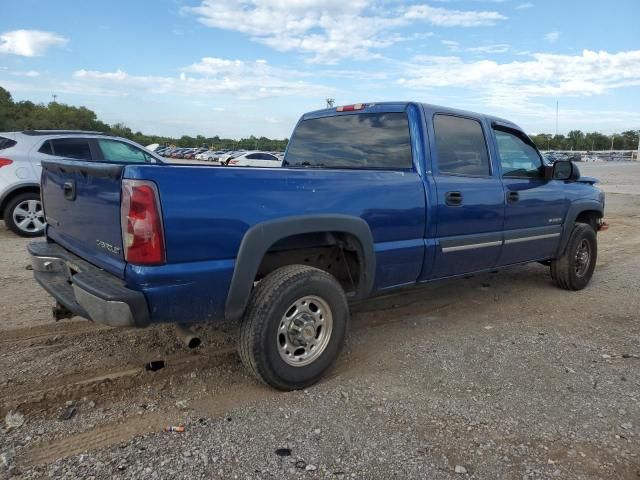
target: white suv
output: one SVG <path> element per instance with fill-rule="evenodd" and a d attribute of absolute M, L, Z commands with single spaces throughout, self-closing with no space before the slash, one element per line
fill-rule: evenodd
<path fill-rule="evenodd" d="M 99 132 L 56 130 L 31 130 L 18 132 L 0 132 L 0 218 L 10 230 L 23 237 L 34 237 L 44 234 L 45 220 L 40 197 L 40 187 L 41 161 L 61 158 L 82 161 L 94 161 L 120 163 L 162 163 L 161 158 L 135 142 L 122 138 L 105 135 Z"/>

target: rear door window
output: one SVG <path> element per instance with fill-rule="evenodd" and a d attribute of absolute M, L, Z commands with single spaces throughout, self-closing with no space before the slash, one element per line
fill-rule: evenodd
<path fill-rule="evenodd" d="M 412 169 L 412 155 L 408 119 L 405 112 L 389 113 L 351 114 L 304 120 L 300 122 L 293 135 L 286 154 L 285 164 L 294 167 L 351 168 L 360 169 Z"/>
<path fill-rule="evenodd" d="M 62 139 L 50 139 L 53 155 L 66 158 L 81 160 L 92 160 L 91 150 L 89 143 L 89 139 L 79 138 L 66 138 Z"/>
<path fill-rule="evenodd" d="M 491 176 L 488 152 L 486 142 L 481 124 L 476 120 L 451 115 L 437 114 L 434 118 L 434 127 L 436 143 L 438 170 L 440 174 L 471 176 Z"/>
<path fill-rule="evenodd" d="M 121 163 L 147 163 L 152 160 L 152 156 L 147 154 L 142 150 L 136 147 L 123 142 L 105 139 L 98 139 L 97 142 L 103 155 L 105 161 Z"/>

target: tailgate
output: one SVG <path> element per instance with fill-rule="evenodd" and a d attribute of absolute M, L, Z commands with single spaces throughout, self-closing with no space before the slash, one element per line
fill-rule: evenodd
<path fill-rule="evenodd" d="M 83 259 L 118 276 L 123 278 L 125 265 L 122 241 L 120 218 L 121 179 L 124 165 L 66 160 L 42 161 L 41 193 L 48 227 L 47 236 Z"/>

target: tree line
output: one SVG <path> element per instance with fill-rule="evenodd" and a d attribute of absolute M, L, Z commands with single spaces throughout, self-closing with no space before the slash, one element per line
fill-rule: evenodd
<path fill-rule="evenodd" d="M 200 135 L 194 137 L 186 135 L 179 138 L 144 134 L 139 131 L 134 132 L 123 123 L 109 124 L 97 119 L 96 113 L 85 107 L 76 107 L 56 102 L 36 104 L 30 101 L 15 102 L 8 91 L 0 86 L 0 131 L 7 131 L 37 129 L 63 129 L 94 130 L 127 138 L 143 145 L 154 143 L 184 147 L 207 146 L 216 149 L 259 149 L 271 151 L 283 151 L 287 146 L 288 139 L 271 139 L 263 136 L 259 137 L 251 136 L 239 140 L 224 138 L 217 136 L 207 137 Z M 610 135 L 606 135 L 599 132 L 583 132 L 579 130 L 572 130 L 566 135 L 537 134 L 531 137 L 540 150 L 638 150 L 638 138 L 640 130 L 630 130 Z"/>
<path fill-rule="evenodd" d="M 573 150 L 582 151 L 605 150 L 638 150 L 640 130 L 630 130 L 610 135 L 606 135 L 599 132 L 589 132 L 585 133 L 580 130 L 572 130 L 566 135 L 560 135 L 543 134 L 532 135 L 531 138 L 540 150 Z"/>
<path fill-rule="evenodd" d="M 134 131 L 122 123 L 108 124 L 98 119 L 95 112 L 85 107 L 77 107 L 56 102 L 46 104 L 27 101 L 14 101 L 10 93 L 0 86 L 0 131 L 43 130 L 49 129 L 82 130 L 98 131 L 127 138 L 143 145 L 148 145 L 154 143 L 184 147 L 206 146 L 215 149 L 258 149 L 270 151 L 284 151 L 289 139 L 271 139 L 263 136 L 259 137 L 251 136 L 237 140 L 217 136 L 207 137 L 200 135 L 194 137 L 186 135 L 178 138 L 145 134 L 139 131 Z"/>

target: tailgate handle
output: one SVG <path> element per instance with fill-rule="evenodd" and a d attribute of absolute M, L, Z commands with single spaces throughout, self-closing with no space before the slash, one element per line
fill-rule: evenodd
<path fill-rule="evenodd" d="M 76 200 L 76 184 L 74 180 L 70 180 L 72 181 L 66 181 L 63 185 L 63 190 L 65 199 L 72 201 Z"/>

